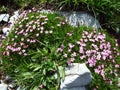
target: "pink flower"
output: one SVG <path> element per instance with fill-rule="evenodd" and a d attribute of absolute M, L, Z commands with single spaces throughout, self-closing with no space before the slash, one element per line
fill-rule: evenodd
<path fill-rule="evenodd" d="M 21 31 L 17 33 L 18 35 L 23 33 L 24 31 L 25 30 L 21 30 Z"/>
<path fill-rule="evenodd" d="M 89 41 L 94 42 L 96 41 L 93 39 L 89 39 Z"/>
<path fill-rule="evenodd" d="M 103 55 L 102 58 L 104 60 L 106 60 L 107 56 Z"/>
<path fill-rule="evenodd" d="M 13 46 L 15 47 L 17 44 L 18 43 L 14 43 Z"/>
<path fill-rule="evenodd" d="M 62 48 L 58 48 L 57 51 L 58 52 L 62 52 L 64 50 Z"/>
<path fill-rule="evenodd" d="M 51 30 L 48 32 L 51 34 L 54 32 Z"/>
<path fill-rule="evenodd" d="M 26 50 L 23 49 L 22 51 L 24 54 Z"/>
<path fill-rule="evenodd" d="M 30 29 L 30 32 L 33 32 L 33 29 Z"/>
<path fill-rule="evenodd" d="M 95 90 L 97 90 L 97 88 L 92 89 Z"/>
<path fill-rule="evenodd" d="M 21 41 L 24 41 L 24 38 L 21 38 Z"/>
<path fill-rule="evenodd" d="M 101 66 L 104 70 L 104 64 L 103 64 Z"/>
<path fill-rule="evenodd" d="M 70 58 L 70 61 L 73 62 L 75 61 L 75 58 Z"/>
<path fill-rule="evenodd" d="M 3 55 L 9 56 L 11 54 L 8 52 L 3 52 Z"/>
<path fill-rule="evenodd" d="M 90 39 L 92 36 L 92 34 L 88 34 L 87 37 Z"/>
<path fill-rule="evenodd" d="M 22 52 L 17 53 L 20 55 L 22 55 Z"/>
<path fill-rule="evenodd" d="M 90 67 L 91 67 L 95 66 L 96 62 L 94 59 L 94 57 L 90 58 L 88 58 L 88 62 Z"/>
<path fill-rule="evenodd" d="M 72 33 L 67 33 L 68 36 L 72 36 Z"/>
<path fill-rule="evenodd" d="M 44 30 L 44 27 L 40 27 L 41 30 Z"/>
<path fill-rule="evenodd" d="M 88 57 L 93 53 L 91 52 L 93 51 L 90 50 L 86 51 L 86 56 L 88 56 Z"/>
<path fill-rule="evenodd" d="M 45 34 L 48 34 L 50 32 L 46 31 L 45 30 Z"/>
<path fill-rule="evenodd" d="M 23 48 L 28 48 L 28 45 L 24 45 Z"/>
<path fill-rule="evenodd" d="M 103 40 L 105 39 L 105 34 L 102 35 L 100 32 L 97 37 L 98 39 Z"/>
<path fill-rule="evenodd" d="M 111 47 L 111 45 L 109 41 L 106 46 L 109 48 Z"/>
<path fill-rule="evenodd" d="M 40 84 L 40 85 L 37 90 L 40 90 L 44 87 L 43 84 Z"/>
<path fill-rule="evenodd" d="M 67 54 L 62 55 L 66 58 L 67 58 Z"/>
<path fill-rule="evenodd" d="M 62 24 L 57 24 L 58 27 L 62 26 L 60 25 Z"/>
<path fill-rule="evenodd" d="M 85 39 L 87 37 L 84 35 L 81 37 Z"/>
<path fill-rule="evenodd" d="M 83 32 L 85 33 L 83 34 L 88 35 L 88 32 L 86 31 Z"/>
<path fill-rule="evenodd" d="M 21 47 L 16 48 L 13 50 L 17 51 L 20 51 L 21 49 Z"/>
<path fill-rule="evenodd" d="M 115 67 L 118 68 L 120 67 L 120 65 L 116 64 Z"/>
<path fill-rule="evenodd" d="M 33 29 L 36 29 L 36 27 L 37 26 L 33 25 Z"/>
<path fill-rule="evenodd" d="M 105 79 L 104 70 L 103 68 L 100 73 L 103 78 L 104 79 Z"/>
<path fill-rule="evenodd" d="M 83 40 L 86 42 L 89 40 L 85 39 Z"/>
<path fill-rule="evenodd" d="M 95 73 L 99 74 L 100 72 L 100 70 L 98 69 L 94 69 Z"/>
<path fill-rule="evenodd" d="M 67 61 L 67 63 L 69 66 L 72 62 L 71 61 Z"/>
<path fill-rule="evenodd" d="M 42 29 L 40 32 L 41 33 L 43 33 Z"/>
<path fill-rule="evenodd" d="M 110 82 L 111 86 L 113 82 L 111 79 Z"/>
<path fill-rule="evenodd" d="M 37 38 L 39 35 L 39 33 L 37 33 L 36 36 Z"/>
<path fill-rule="evenodd" d="M 69 47 L 70 49 L 74 48 L 75 45 L 74 45 L 70 43 L 69 42 Z"/>
<path fill-rule="evenodd" d="M 82 59 L 83 59 L 87 56 L 83 55 L 79 58 Z"/>
<path fill-rule="evenodd" d="M 27 53 L 22 54 L 25 56 L 27 56 Z"/>
<path fill-rule="evenodd" d="M 35 43 L 37 41 L 34 39 L 29 41 L 31 42 L 29 43 Z"/>
<path fill-rule="evenodd" d="M 71 56 L 71 57 L 75 57 L 76 56 L 76 52 L 73 52 Z"/>
<path fill-rule="evenodd" d="M 68 52 L 71 52 L 73 50 L 69 49 L 68 48 Z"/>
<path fill-rule="evenodd" d="M 79 49 L 79 53 L 83 54 L 84 52 L 82 45 Z"/>
<path fill-rule="evenodd" d="M 98 61 L 99 59 L 100 61 L 101 57 L 100 53 L 99 53 L 96 58 Z"/>

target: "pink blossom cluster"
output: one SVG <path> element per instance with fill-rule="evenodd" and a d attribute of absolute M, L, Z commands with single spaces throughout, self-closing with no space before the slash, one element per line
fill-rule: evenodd
<path fill-rule="evenodd" d="M 10 36 L 10 39 L 7 39 L 9 43 L 10 44 L 4 45 L 4 44 L 2 45 L 1 43 L 1 47 L 6 50 L 3 50 L 3 55 L 8 56 L 10 56 L 14 54 L 22 55 L 26 56 L 27 54 L 28 49 L 30 49 L 30 47 L 34 47 L 33 46 L 38 44 L 40 42 L 44 40 L 40 39 L 45 37 L 45 36 L 53 34 L 55 24 L 54 26 L 52 23 L 50 27 L 48 24 L 49 23 L 50 23 L 48 18 L 47 15 L 42 14 L 38 14 L 38 12 L 36 15 L 32 14 L 30 16 L 31 11 L 29 14 L 27 11 L 24 11 L 21 15 L 22 18 L 16 22 L 16 24 L 13 31 L 11 32 L 12 34 L 12 36 Z M 56 22 L 56 27 L 60 27 L 60 26 L 65 24 L 65 22 L 63 22 L 62 20 L 57 23 Z"/>
<path fill-rule="evenodd" d="M 67 59 L 67 63 L 69 64 L 74 62 L 79 59 L 81 63 L 82 62 L 85 62 L 90 68 L 94 68 L 93 69 L 96 74 L 100 74 L 104 81 L 105 80 L 110 82 L 111 85 L 112 81 L 111 83 L 112 80 L 108 77 L 106 76 L 109 74 L 114 74 L 116 77 L 118 74 L 117 70 L 113 70 L 113 68 L 116 69 L 116 68 L 120 68 L 120 65 L 118 65 L 115 59 L 120 56 L 120 52 L 117 50 L 118 44 L 115 43 L 117 43 L 115 39 L 115 41 L 114 45 L 109 41 L 107 41 L 107 37 L 106 34 L 104 34 L 95 30 L 93 32 L 85 31 L 83 31 L 81 38 L 78 38 L 80 39 L 74 42 L 68 42 L 67 46 L 64 45 L 65 48 L 58 47 L 60 48 L 57 49 L 62 50 L 58 53 L 63 55 L 64 59 Z M 112 66 L 112 68 L 107 68 L 110 66 Z M 72 33 L 71 35 L 68 36 L 72 37 Z M 70 34 L 69 32 L 68 34 Z M 77 35 L 79 35 L 78 33 Z"/>

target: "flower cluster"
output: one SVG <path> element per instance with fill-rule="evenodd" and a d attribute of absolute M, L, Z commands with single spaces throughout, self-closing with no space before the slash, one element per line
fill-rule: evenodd
<path fill-rule="evenodd" d="M 16 82 L 17 81 L 24 86 L 25 85 L 27 87 L 32 89 L 38 87 L 38 90 L 50 86 L 54 86 L 56 85 L 50 82 L 53 81 L 54 81 L 54 76 L 51 75 L 54 73 L 55 68 L 54 61 L 52 61 L 54 57 L 50 56 L 55 53 L 53 51 L 52 53 L 52 48 L 59 45 L 63 40 L 65 35 L 65 31 L 64 27 L 68 26 L 67 25 L 65 20 L 60 16 L 56 14 L 48 14 L 37 12 L 30 12 L 32 11 L 26 12 L 27 11 L 23 12 L 20 19 L 16 21 L 16 22 L 11 31 L 10 31 L 8 36 L 4 37 L 1 37 L 4 39 L 0 45 L 0 54 L 2 55 L 1 57 L 3 62 L 2 65 L 7 73 L 8 74 L 11 76 L 15 77 L 15 79 L 17 78 Z M 40 67 L 40 72 L 38 72 L 38 70 L 36 66 Z M 39 82 L 41 83 L 39 87 L 35 83 L 39 84 Z M 36 77 L 39 77 L 39 79 L 35 80 Z M 21 77 L 24 78 L 24 80 L 21 80 Z M 28 79 L 28 75 L 29 73 L 30 77 Z M 28 73 L 27 74 L 27 75 L 24 75 L 24 73 Z M 33 67 L 31 66 L 28 65 L 33 65 Z M 47 74 L 51 73 L 50 74 L 50 75 Z M 50 78 L 50 80 L 47 79 Z M 29 82 L 32 81 L 34 82 Z M 44 81 L 43 79 L 44 77 Z"/>
<path fill-rule="evenodd" d="M 40 37 L 43 39 L 45 38 L 45 34 L 47 38 L 50 35 L 52 35 L 56 27 L 58 27 L 58 28 L 65 24 L 65 22 L 61 20 L 57 20 L 57 23 L 52 22 L 54 21 L 49 20 L 48 16 L 44 14 L 37 14 L 39 13 L 33 14 L 29 13 L 25 11 L 26 12 L 22 13 L 21 17 L 22 17 L 20 20 L 16 21 L 17 23 L 14 28 L 14 30 L 9 33 L 12 33 L 12 35 L 9 35 L 10 39 L 7 39 L 9 43 L 7 43 L 6 47 L 5 45 L 1 45 L 2 48 L 5 49 L 3 53 L 3 55 L 10 56 L 10 54 L 17 54 L 25 56 L 27 55 L 27 49 L 31 47 L 35 46 L 36 43 L 42 42 L 45 40 L 41 40 Z"/>
<path fill-rule="evenodd" d="M 89 68 L 93 71 L 93 73 L 99 74 L 105 82 L 106 81 L 110 83 L 108 84 L 112 84 L 112 78 L 109 76 L 113 76 L 112 75 L 117 77 L 118 76 L 118 72 L 117 72 L 116 68 L 120 68 L 120 65 L 117 63 L 116 58 L 120 56 L 120 53 L 117 48 L 118 47 L 117 40 L 114 40 L 114 44 L 109 40 L 107 40 L 107 38 L 106 34 L 102 33 L 98 31 L 95 30 L 91 32 L 89 31 L 83 31 L 81 38 L 73 42 L 69 40 L 68 44 L 62 44 L 62 47 L 59 47 L 57 51 L 67 62 L 69 64 L 75 62 L 83 62 L 87 64 Z M 72 35 L 72 33 L 70 36 L 71 39 Z M 78 33 L 77 35 L 79 35 Z"/>

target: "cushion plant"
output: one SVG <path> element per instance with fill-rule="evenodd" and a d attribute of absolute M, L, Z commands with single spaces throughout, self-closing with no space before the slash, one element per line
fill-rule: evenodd
<path fill-rule="evenodd" d="M 59 75 L 59 71 L 58 66 L 62 66 L 65 67 L 69 64 L 74 62 L 81 63 L 86 63 L 86 64 L 91 71 L 93 76 L 93 81 L 90 87 L 93 90 L 93 88 L 98 90 L 103 90 L 104 86 L 106 88 L 104 90 L 108 90 L 108 89 L 112 90 L 116 90 L 117 88 L 116 84 L 117 85 L 116 81 L 118 76 L 119 76 L 118 70 L 120 67 L 119 63 L 120 57 L 119 47 L 118 46 L 117 41 L 103 30 L 96 30 L 92 28 L 80 27 L 73 27 L 68 24 L 67 23 L 64 19 L 64 18 L 56 14 L 47 14 L 35 12 L 24 12 L 22 17 L 18 20 L 7 37 L 6 38 L 2 43 L 0 48 L 1 52 L 2 65 L 6 73 L 10 75 L 16 82 L 19 85 L 26 90 L 35 90 L 39 89 L 46 90 L 58 90 L 59 86 L 60 78 L 56 80 L 54 76 L 55 72 Z"/>

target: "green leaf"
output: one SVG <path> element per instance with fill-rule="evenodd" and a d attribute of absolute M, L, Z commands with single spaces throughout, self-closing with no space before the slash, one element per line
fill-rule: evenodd
<path fill-rule="evenodd" d="M 38 86 L 36 86 L 32 89 L 35 90 L 39 89 L 38 88 Z"/>

